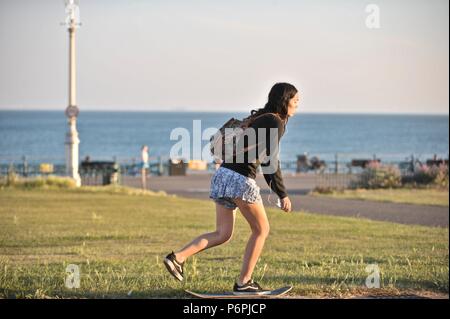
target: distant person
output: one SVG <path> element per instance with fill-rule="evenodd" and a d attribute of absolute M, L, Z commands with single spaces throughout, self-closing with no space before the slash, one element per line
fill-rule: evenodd
<path fill-rule="evenodd" d="M 149 153 L 148 155 L 149 149 L 147 145 L 143 145 L 141 148 L 141 180 L 142 188 L 145 189 L 146 189 L 147 170 L 149 169 Z"/>
<path fill-rule="evenodd" d="M 252 110 L 250 116 L 244 119 L 247 129 L 253 128 L 256 135 L 261 131 L 262 136 L 256 136 L 257 144 L 249 144 L 248 139 L 246 148 L 241 149 L 244 155 L 244 162 L 236 160 L 235 155 L 229 163 L 228 159 L 222 163 L 211 179 L 210 197 L 216 202 L 216 231 L 201 235 L 176 252 L 167 255 L 163 261 L 169 273 L 181 282 L 184 278 L 184 264 L 186 259 L 199 252 L 225 243 L 229 241 L 234 229 L 236 208 L 238 208 L 249 224 L 252 231 L 251 236 L 247 243 L 240 275 L 234 284 L 233 293 L 237 295 L 246 294 L 264 294 L 268 292 L 252 279 L 253 272 L 260 255 L 269 232 L 269 224 L 265 209 L 260 194 L 260 190 L 255 181 L 257 169 L 260 168 L 260 161 L 253 161 L 256 152 L 256 159 L 262 159 L 267 151 L 272 149 L 273 142 L 278 146 L 281 137 L 284 133 L 288 118 L 294 115 L 298 107 L 299 97 L 298 91 L 293 85 L 286 83 L 277 83 L 271 88 L 266 106 L 257 110 Z M 286 212 L 291 212 L 291 203 L 285 188 L 279 164 L 272 173 L 264 172 L 264 177 L 269 186 L 279 197 L 279 207 Z M 277 132 L 276 138 L 269 136 L 271 131 Z M 170 226 L 179 229 L 180 225 L 175 224 Z M 247 150 L 258 149 L 253 154 Z M 262 166 L 270 166 L 265 160 Z M 277 152 L 267 156 L 277 156 Z"/>

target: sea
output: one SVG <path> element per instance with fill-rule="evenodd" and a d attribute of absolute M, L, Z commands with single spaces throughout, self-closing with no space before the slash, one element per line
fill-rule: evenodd
<path fill-rule="evenodd" d="M 286 132 L 281 141 L 280 148 L 280 161 L 295 161 L 298 155 L 314 156 L 326 161 L 334 161 L 337 157 L 342 161 L 358 158 L 363 159 L 379 158 L 386 162 L 400 162 L 413 157 L 423 160 L 435 157 L 448 159 L 449 149 L 449 115 L 359 114 L 305 114 L 299 113 L 289 119 Z M 232 117 L 240 119 L 248 115 L 247 113 L 217 112 L 149 112 L 125 111 L 81 111 L 77 119 L 77 128 L 79 136 L 79 156 L 81 161 L 87 156 L 92 160 L 114 160 L 124 163 L 140 159 L 141 145 L 148 145 L 150 160 L 169 158 L 176 144 L 185 146 L 183 153 L 177 153 L 186 160 L 197 159 L 209 160 L 205 152 L 210 134 Z M 43 162 L 64 163 L 65 153 L 65 142 L 68 126 L 64 111 L 24 111 L 2 110 L 0 114 L 0 164 L 22 161 L 25 155 L 28 162 Z"/>

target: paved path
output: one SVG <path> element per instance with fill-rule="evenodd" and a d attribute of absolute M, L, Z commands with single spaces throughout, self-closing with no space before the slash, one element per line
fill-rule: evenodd
<path fill-rule="evenodd" d="M 306 195 L 308 192 L 313 189 L 317 182 L 316 176 L 296 176 L 285 175 L 284 179 L 294 210 L 304 210 L 313 213 L 340 216 L 367 218 L 373 220 L 386 221 L 404 224 L 413 224 L 429 226 L 448 227 L 449 223 L 449 208 L 438 206 L 391 203 L 358 200 L 338 199 L 321 196 L 319 197 Z M 177 176 L 170 176 L 152 177 L 148 179 L 149 190 L 163 190 L 170 194 L 174 194 L 186 197 L 204 199 L 209 199 L 210 174 L 197 174 L 199 175 Z M 269 194 L 269 189 L 262 176 L 257 176 L 257 183 L 261 188 L 261 192 L 264 203 L 268 205 L 267 198 Z M 139 187 L 140 183 L 140 178 L 124 177 L 124 184 L 130 186 Z M 276 199 L 272 192 L 271 199 Z"/>

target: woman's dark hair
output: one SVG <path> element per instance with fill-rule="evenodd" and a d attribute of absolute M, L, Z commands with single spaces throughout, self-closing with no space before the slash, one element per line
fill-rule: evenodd
<path fill-rule="evenodd" d="M 287 114 L 288 112 L 288 108 L 289 100 L 293 98 L 297 94 L 298 90 L 292 85 L 288 83 L 276 83 L 271 89 L 268 97 L 268 101 L 264 107 L 256 110 L 251 110 L 251 115 L 244 119 L 245 120 L 258 116 L 265 113 L 275 113 L 279 114 L 282 119 L 287 122 L 288 118 Z"/>

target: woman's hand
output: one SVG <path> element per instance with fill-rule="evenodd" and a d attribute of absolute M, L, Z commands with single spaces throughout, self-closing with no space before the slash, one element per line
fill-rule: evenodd
<path fill-rule="evenodd" d="M 290 197 L 285 197 L 280 200 L 281 207 L 280 208 L 286 212 L 290 212 L 292 208 L 290 199 L 288 198 Z"/>

